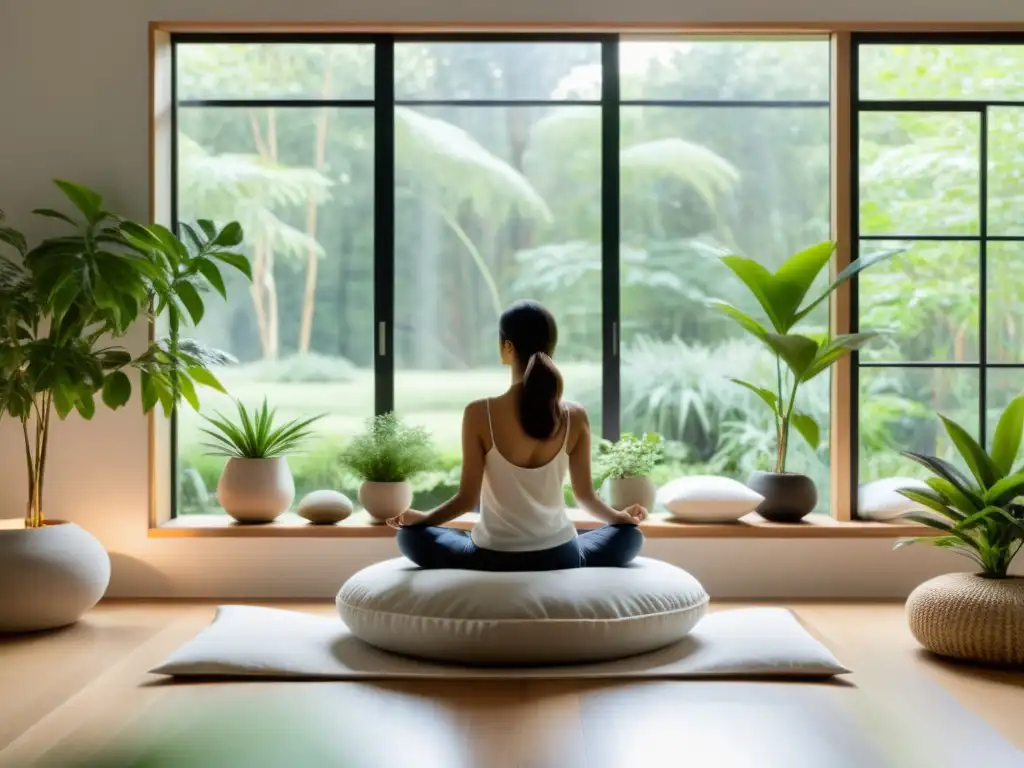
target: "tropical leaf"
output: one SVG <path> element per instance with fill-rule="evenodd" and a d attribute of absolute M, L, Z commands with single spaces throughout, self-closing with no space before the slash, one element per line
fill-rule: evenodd
<path fill-rule="evenodd" d="M 766 268 L 756 261 L 740 256 L 733 255 L 724 257 L 721 260 L 747 287 L 761 306 L 773 327 L 778 334 L 784 334 L 788 330 L 787 319 L 782 313 L 785 303 L 776 287 L 773 275 Z"/>
<path fill-rule="evenodd" d="M 960 494 L 967 498 L 974 509 L 982 509 L 985 505 L 981 495 L 982 491 L 975 488 L 967 477 L 951 464 L 940 458 L 925 455 L 914 452 L 906 451 L 901 454 L 914 461 L 948 482 L 956 488 Z"/>
<path fill-rule="evenodd" d="M 763 341 L 786 363 L 798 381 L 802 380 L 817 356 L 819 348 L 819 342 L 812 338 L 797 334 L 789 334 L 785 335 L 768 333 Z"/>
<path fill-rule="evenodd" d="M 787 332 L 797 320 L 799 308 L 818 275 L 828 264 L 836 248 L 836 242 L 824 241 L 795 254 L 785 261 L 773 276 L 776 310 L 783 321 L 784 327 L 778 330 L 783 333 Z"/>
<path fill-rule="evenodd" d="M 795 321 L 797 322 L 805 317 L 824 301 L 839 287 L 867 268 L 906 250 L 901 248 L 878 252 L 855 260 L 839 273 L 829 286 L 815 299 L 798 312 Z"/>
<path fill-rule="evenodd" d="M 940 415 L 939 417 L 946 429 L 947 433 L 983 490 L 989 488 L 995 484 L 1000 476 L 999 471 L 988 455 L 976 440 L 959 425 L 946 417 Z"/>
<path fill-rule="evenodd" d="M 860 349 L 879 335 L 874 332 L 863 332 L 859 333 L 839 335 L 829 340 L 819 348 L 814 359 L 802 376 L 802 381 L 809 381 L 828 369 L 837 361 L 853 350 Z"/>
<path fill-rule="evenodd" d="M 730 378 L 732 382 L 745 388 L 752 392 L 768 405 L 771 410 L 777 415 L 779 411 L 777 395 L 769 390 L 757 386 L 736 378 Z"/>
<path fill-rule="evenodd" d="M 995 429 L 992 441 L 991 458 L 1001 478 L 1010 474 L 1019 451 L 1021 441 L 1024 430 L 1024 395 L 1020 395 L 1012 400 L 1002 414 Z"/>
<path fill-rule="evenodd" d="M 806 414 L 798 412 L 794 412 L 790 418 L 791 423 L 797 430 L 814 451 L 820 446 L 820 429 L 817 423 L 813 418 Z"/>

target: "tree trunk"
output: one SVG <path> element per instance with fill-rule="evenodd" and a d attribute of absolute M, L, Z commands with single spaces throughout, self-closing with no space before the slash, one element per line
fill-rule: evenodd
<path fill-rule="evenodd" d="M 298 350 L 301 355 L 309 352 L 315 307 L 318 265 L 318 254 L 315 246 L 316 238 L 318 203 L 311 189 L 307 205 L 306 232 L 311 241 L 307 253 L 306 277 L 298 343 Z M 328 125 L 330 110 L 322 107 L 317 116 L 314 150 L 314 168 L 320 173 L 324 167 Z M 324 99 L 330 99 L 332 88 L 332 70 L 330 53 L 325 58 L 325 69 L 322 93 Z"/>

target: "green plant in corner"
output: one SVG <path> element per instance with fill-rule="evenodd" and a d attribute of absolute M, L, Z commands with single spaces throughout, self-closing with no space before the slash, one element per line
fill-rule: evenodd
<path fill-rule="evenodd" d="M 828 264 L 837 246 L 835 242 L 825 241 L 793 255 L 774 274 L 754 260 L 735 255 L 723 257 L 722 261 L 748 288 L 766 315 L 770 328 L 728 303 L 716 301 L 711 305 L 728 316 L 769 350 L 776 358 L 776 378 L 774 390 L 738 379 L 732 380 L 751 391 L 770 408 L 774 416 L 777 437 L 775 472 L 784 474 L 791 427 L 796 429 L 814 449 L 820 443 L 820 427 L 812 417 L 795 408 L 799 386 L 812 380 L 849 352 L 858 349 L 878 335 L 872 332 L 837 335 L 806 335 L 794 332 L 794 327 L 820 305 L 838 288 L 866 268 L 899 252 L 895 250 L 880 252 L 854 261 L 841 271 L 824 291 L 809 301 L 805 300 L 817 277 Z"/>
<path fill-rule="evenodd" d="M 1024 493 L 1024 465 L 1013 467 L 1019 452 L 1024 424 L 1024 394 L 1014 399 L 1004 411 L 993 435 L 991 453 L 986 452 L 961 426 L 946 417 L 940 416 L 947 433 L 970 472 L 971 478 L 941 458 L 908 452 L 902 454 L 925 467 L 934 476 L 927 481 L 930 490 L 905 489 L 898 491 L 905 497 L 927 508 L 937 514 L 909 513 L 903 517 L 942 532 L 939 536 L 905 539 L 897 543 L 897 548 L 920 542 L 955 551 L 968 557 L 981 568 L 981 575 L 991 578 L 1005 578 L 1012 562 L 1024 544 L 1024 507 L 1014 501 Z"/>
<path fill-rule="evenodd" d="M 598 451 L 598 460 L 603 469 L 597 481 L 599 486 L 607 478 L 621 479 L 635 477 L 649 477 L 663 457 L 663 442 L 659 434 L 653 433 L 643 433 L 639 437 L 629 433 L 623 433 L 618 441 L 601 441 Z"/>
<path fill-rule="evenodd" d="M 270 409 L 265 398 L 261 407 L 250 411 L 241 401 L 236 401 L 238 415 L 237 422 L 233 422 L 217 411 L 216 418 L 202 416 L 211 428 L 200 428 L 214 442 L 205 444 L 211 453 L 232 458 L 255 459 L 268 459 L 287 455 L 293 452 L 313 435 L 311 425 L 324 417 L 320 415 L 309 418 L 292 420 L 278 426 L 274 422 L 277 410 Z"/>
<path fill-rule="evenodd" d="M 77 210 L 71 215 L 52 209 L 38 209 L 33 213 L 74 227 L 72 234 L 47 239 L 31 249 L 22 233 L 0 224 L 0 243 L 16 251 L 17 261 L 0 256 L 0 415 L 9 415 L 21 422 L 28 473 L 28 507 L 24 524 L 30 529 L 44 525 L 43 493 L 52 414 L 63 420 L 74 410 L 87 420 L 95 415 L 97 394 L 112 410 L 127 404 L 133 390 L 127 371 L 139 372 L 143 412 L 149 412 L 159 404 L 168 415 L 182 399 L 198 408 L 197 384 L 224 390 L 209 368 L 230 361 L 228 356 L 181 336 L 181 329 L 201 321 L 205 305 L 201 294 L 211 289 L 227 295 L 218 263 L 250 275 L 248 260 L 235 250 L 242 240 L 242 229 L 236 222 L 219 229 L 210 221 L 198 221 L 199 231 L 185 225 L 189 246 L 161 225 L 142 226 L 107 211 L 99 194 L 79 184 L 56 180 L 57 187 Z M 139 356 L 117 344 L 138 321 L 149 319 L 152 311 L 167 319 L 169 335 L 152 341 Z"/>
<path fill-rule="evenodd" d="M 417 474 L 433 469 L 438 463 L 429 433 L 423 428 L 406 425 L 396 414 L 389 412 L 368 420 L 366 431 L 352 439 L 341 454 L 341 463 L 359 479 L 368 482 L 385 483 L 402 482 Z"/>

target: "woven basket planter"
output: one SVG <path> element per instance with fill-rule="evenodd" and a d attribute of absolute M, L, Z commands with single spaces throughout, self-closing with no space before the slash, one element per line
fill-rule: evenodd
<path fill-rule="evenodd" d="M 937 577 L 922 584 L 913 591 L 907 601 L 906 608 L 909 625 L 914 636 L 923 647 L 939 655 L 988 664 L 1010 666 L 1024 666 L 1024 578 L 991 579 L 968 573 L 955 573 Z"/>

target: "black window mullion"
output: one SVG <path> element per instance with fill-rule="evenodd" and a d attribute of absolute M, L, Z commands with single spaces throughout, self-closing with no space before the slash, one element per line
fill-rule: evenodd
<path fill-rule="evenodd" d="M 394 383 L 395 361 L 394 346 L 395 208 L 394 37 L 386 36 L 377 40 L 375 47 L 374 90 L 374 285 L 374 349 L 375 413 L 381 414 L 394 410 Z"/>
<path fill-rule="evenodd" d="M 619 262 L 620 242 L 620 111 L 619 36 L 610 36 L 602 41 L 602 171 L 601 176 L 602 212 L 601 238 L 602 246 L 602 306 L 603 328 L 602 381 L 602 432 L 605 439 L 616 440 L 620 434 L 621 371 L 619 354 L 621 335 L 620 310 L 620 266 Z"/>
<path fill-rule="evenodd" d="M 979 250 L 979 286 L 980 292 L 979 315 L 979 442 L 983 447 L 987 445 L 986 433 L 987 393 L 987 367 L 988 361 L 987 342 L 987 243 L 988 225 L 987 221 L 988 195 L 988 110 L 985 106 L 980 112 L 979 129 L 980 134 L 979 147 L 979 233 L 980 237 Z"/>

